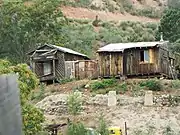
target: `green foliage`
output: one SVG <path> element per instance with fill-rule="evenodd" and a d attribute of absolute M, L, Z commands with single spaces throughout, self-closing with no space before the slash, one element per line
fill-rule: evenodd
<path fill-rule="evenodd" d="M 165 13 L 161 19 L 159 29 L 159 33 L 158 32 L 157 35 L 157 39 L 160 39 L 160 35 L 159 37 L 160 33 L 159 35 L 160 32 L 163 32 L 163 36 L 164 40 L 170 40 L 168 41 L 173 42 L 180 43 L 179 40 L 180 42 L 179 38 L 180 40 L 180 22 L 179 24 L 180 16 L 180 10 L 176 9 L 169 9 L 165 11 Z"/>
<path fill-rule="evenodd" d="M 113 90 L 114 90 L 119 94 L 124 94 L 128 89 L 127 83 L 125 82 L 122 83 L 116 86 Z"/>
<path fill-rule="evenodd" d="M 36 1 L 33 1 L 33 3 L 31 6 L 27 6 L 22 2 L 4 2 L 1 4 L 0 13 L 0 44 L 1 48 L 0 53 L 0 58 L 4 58 L 6 57 L 12 61 L 15 62 L 25 62 L 27 57 L 26 53 L 35 47 L 40 43 L 43 44 L 43 43 L 60 44 L 59 40 L 60 41 L 62 40 L 61 35 L 61 28 L 65 23 L 65 21 L 62 14 L 60 10 L 56 10 L 59 5 L 59 0 L 50 0 L 52 1 L 44 0 L 40 0 Z"/>
<path fill-rule="evenodd" d="M 79 7 L 83 7 L 88 8 L 90 5 L 92 0 L 81 0 L 75 1 L 65 0 L 60 3 L 63 5 L 68 6 Z"/>
<path fill-rule="evenodd" d="M 24 104 L 22 107 L 23 123 L 24 124 L 23 126 L 23 130 L 25 134 L 26 135 L 30 135 L 35 134 L 40 131 L 42 130 L 42 125 L 40 124 L 44 122 L 44 118 L 43 114 L 40 110 L 36 108 L 32 105 L 28 103 Z"/>
<path fill-rule="evenodd" d="M 92 90 L 96 90 L 105 88 L 105 85 L 101 82 L 97 81 L 91 84 L 91 88 Z"/>
<path fill-rule="evenodd" d="M 110 87 L 116 85 L 117 81 L 115 78 L 111 78 L 113 79 L 105 79 L 101 82 L 103 83 L 105 87 Z"/>
<path fill-rule="evenodd" d="M 107 44 L 110 43 L 127 42 L 132 42 L 149 41 L 154 41 L 155 39 L 155 35 L 157 27 L 158 26 L 154 23 L 150 23 L 144 24 L 133 22 L 128 21 L 124 22 L 121 22 L 120 25 L 116 25 L 116 26 L 112 24 L 108 23 L 104 23 L 102 24 L 103 28 L 101 30 L 100 28 L 99 36 L 99 40 Z"/>
<path fill-rule="evenodd" d="M 117 84 L 117 80 L 115 79 L 104 79 L 101 81 L 97 81 L 93 83 L 92 82 L 90 86 L 92 90 L 96 90 L 110 87 L 115 86 Z"/>
<path fill-rule="evenodd" d="M 13 66 L 9 66 L 11 65 L 8 61 L 2 60 L 0 60 L 0 75 L 2 74 L 15 73 L 19 75 L 18 82 L 19 82 L 20 94 L 21 104 L 22 108 L 23 126 L 23 130 L 25 135 L 35 134 L 40 131 L 42 130 L 42 128 L 41 124 L 44 120 L 44 117 L 42 112 L 29 103 L 29 99 L 31 95 L 31 91 L 37 87 L 38 83 L 38 81 L 35 74 L 31 72 L 26 64 L 20 64 Z"/>
<path fill-rule="evenodd" d="M 163 135 L 175 135 L 179 133 L 175 133 L 175 132 L 169 125 L 167 126 L 166 126 L 163 132 Z"/>
<path fill-rule="evenodd" d="M 40 87 L 39 89 L 41 90 L 34 91 L 32 92 L 31 99 L 32 100 L 38 102 L 36 101 L 41 101 L 45 96 L 45 84 L 41 83 L 40 84 L 39 88 Z"/>
<path fill-rule="evenodd" d="M 97 128 L 98 133 L 100 133 L 102 135 L 109 135 L 108 127 L 103 115 L 102 114 L 99 118 L 99 122 L 98 129 Z"/>
<path fill-rule="evenodd" d="M 87 129 L 85 127 L 82 123 L 72 123 L 68 125 L 67 131 L 66 135 L 88 135 Z"/>
<path fill-rule="evenodd" d="M 75 24 L 71 24 L 71 25 L 63 27 L 62 30 L 63 31 L 62 33 L 64 40 L 62 42 L 64 45 L 66 47 L 74 50 L 88 55 L 90 56 L 92 55 L 91 50 L 92 50 L 92 46 L 95 42 L 96 38 L 96 33 L 95 33 L 93 28 L 92 25 L 85 25 Z"/>
<path fill-rule="evenodd" d="M 142 9 L 135 9 L 130 12 L 132 15 L 143 16 L 153 18 L 160 18 L 162 15 L 162 11 L 158 10 L 155 10 L 154 8 L 146 8 Z"/>
<path fill-rule="evenodd" d="M 144 86 L 147 87 L 149 90 L 158 91 L 162 90 L 163 87 L 160 81 L 161 80 L 155 79 L 148 79 L 150 80 L 143 81 L 139 84 L 141 85 L 139 86 L 144 87 Z"/>
<path fill-rule="evenodd" d="M 170 94 L 168 98 L 169 106 L 178 106 L 180 102 L 180 96 L 175 95 L 177 96 L 172 96 Z"/>
<path fill-rule="evenodd" d="M 83 102 L 79 93 L 74 92 L 70 95 L 69 96 L 67 100 L 68 108 L 68 112 L 74 116 L 79 114 L 82 110 L 82 104 Z"/>
<path fill-rule="evenodd" d="M 172 88 L 179 89 L 180 87 L 180 80 L 172 80 L 171 85 Z"/>
<path fill-rule="evenodd" d="M 131 84 L 132 88 L 132 95 L 136 97 L 137 96 L 143 96 L 144 94 L 144 90 L 143 92 L 144 85 L 143 87 L 141 83 L 141 87 L 139 84 L 132 84 L 134 83 Z"/>
<path fill-rule="evenodd" d="M 74 81 L 76 79 L 72 78 L 66 78 L 61 80 L 60 79 L 60 84 L 63 84 Z"/>

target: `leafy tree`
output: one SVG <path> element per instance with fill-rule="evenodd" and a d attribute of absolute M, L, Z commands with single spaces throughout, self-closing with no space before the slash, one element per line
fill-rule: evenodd
<path fill-rule="evenodd" d="M 93 27 L 89 25 L 75 25 L 69 24 L 71 25 L 65 26 L 62 28 L 63 33 L 62 31 L 63 39 L 65 40 L 61 41 L 64 45 L 65 47 L 70 48 L 77 51 L 85 54 L 91 56 L 92 54 L 91 55 L 92 46 L 95 42 L 96 38 L 96 33 L 94 31 Z"/>
<path fill-rule="evenodd" d="M 2 58 L 6 57 L 11 60 L 14 61 L 21 62 L 25 62 L 26 60 L 26 53 L 30 50 L 32 49 L 40 43 L 42 44 L 46 42 L 46 43 L 50 43 L 55 44 L 55 43 L 60 44 L 61 38 L 61 26 L 66 23 L 65 22 L 64 18 L 62 14 L 62 13 L 58 7 L 60 3 L 59 4 L 59 0 L 50 0 L 52 1 L 44 0 L 33 0 L 31 5 L 27 5 L 22 2 L 3 2 L 0 9 L 0 19 L 1 17 L 0 24 L 0 57 Z"/>
<path fill-rule="evenodd" d="M 179 24 L 180 20 L 180 10 L 174 9 L 168 9 L 165 13 L 163 17 L 161 19 L 159 28 L 159 32 L 163 32 L 163 37 L 165 40 L 169 40 L 171 42 L 176 42 L 179 38 L 180 40 L 180 22 Z"/>
<path fill-rule="evenodd" d="M 20 96 L 22 109 L 23 125 L 23 130 L 25 135 L 33 135 L 40 131 L 41 131 L 42 127 L 41 124 L 44 120 L 44 118 L 43 114 L 40 110 L 36 108 L 31 104 L 29 102 L 30 95 L 32 90 L 37 86 L 38 82 L 38 81 L 34 73 L 31 72 L 26 64 L 19 64 L 14 66 L 9 62 L 5 60 L 1 60 L 0 58 L 0 75 L 3 74 L 14 73 L 18 73 L 19 77 L 18 80 L 20 91 Z"/>

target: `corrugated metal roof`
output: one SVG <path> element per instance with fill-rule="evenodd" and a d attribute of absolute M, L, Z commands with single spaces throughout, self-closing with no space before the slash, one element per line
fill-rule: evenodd
<path fill-rule="evenodd" d="M 125 50 L 126 49 L 140 47 L 153 47 L 159 45 L 161 45 L 168 42 L 169 41 L 160 41 L 158 42 L 139 42 L 123 43 L 119 43 L 109 44 L 103 47 L 99 48 L 98 52 L 121 52 Z"/>
<path fill-rule="evenodd" d="M 58 46 L 54 45 L 50 45 L 48 44 L 46 45 L 54 48 L 58 50 L 63 52 L 77 55 L 81 56 L 88 57 L 87 55 L 77 52 L 68 48 Z"/>

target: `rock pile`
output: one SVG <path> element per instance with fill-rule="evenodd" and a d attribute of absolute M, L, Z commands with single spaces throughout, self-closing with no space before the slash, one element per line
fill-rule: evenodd
<path fill-rule="evenodd" d="M 153 100 L 156 105 L 161 106 L 175 106 L 179 105 L 180 101 L 180 96 L 174 96 L 167 94 L 168 95 L 157 96 L 159 97 L 154 97 L 154 99 Z"/>
<path fill-rule="evenodd" d="M 105 95 L 99 94 L 93 97 L 89 98 L 89 100 L 86 100 L 86 104 L 89 105 L 105 105 L 106 106 L 108 102 L 108 95 Z"/>
<path fill-rule="evenodd" d="M 41 109 L 46 113 L 50 115 L 66 114 L 67 112 L 67 96 L 69 95 L 65 94 L 60 94 L 56 95 L 52 95 L 45 98 L 43 100 L 36 104 L 37 107 Z"/>

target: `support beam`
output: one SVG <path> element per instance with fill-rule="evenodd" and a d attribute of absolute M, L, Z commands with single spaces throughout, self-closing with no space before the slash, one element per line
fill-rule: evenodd
<path fill-rule="evenodd" d="M 53 78 L 53 83 L 55 83 L 55 80 L 56 75 L 55 71 L 56 73 L 55 68 L 55 59 L 53 59 L 53 74 L 54 80 Z"/>

